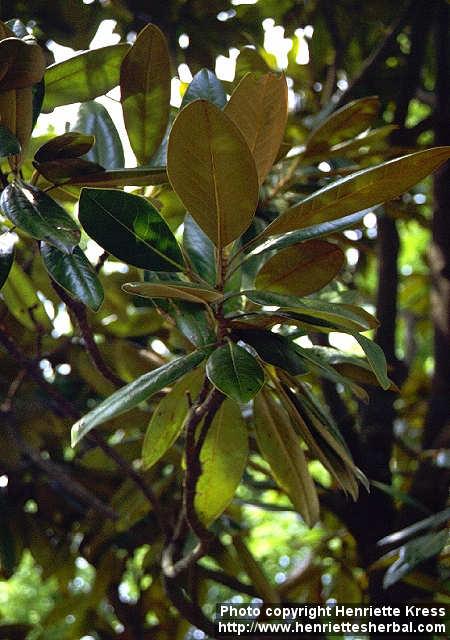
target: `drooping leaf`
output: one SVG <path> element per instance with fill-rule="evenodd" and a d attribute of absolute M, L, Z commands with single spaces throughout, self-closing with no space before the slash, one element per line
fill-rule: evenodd
<path fill-rule="evenodd" d="M 14 243 L 11 238 L 10 234 L 6 232 L 0 234 L 0 289 L 2 288 L 7 279 L 14 261 Z"/>
<path fill-rule="evenodd" d="M 62 62 L 56 63 L 48 67 L 45 74 L 45 93 L 42 111 L 47 114 L 56 107 L 77 102 L 86 102 L 106 93 L 119 84 L 120 68 L 123 59 L 131 46 L 126 43 L 121 43 L 82 52 Z"/>
<path fill-rule="evenodd" d="M 42 79 L 45 69 L 45 60 L 43 52 L 40 46 L 33 40 L 25 41 L 19 38 L 14 37 L 11 37 L 0 40 L 0 91 L 3 92 L 31 87 Z"/>
<path fill-rule="evenodd" d="M 365 353 L 368 361 L 382 388 L 386 390 L 391 387 L 392 383 L 387 374 L 387 365 L 385 356 L 383 351 L 379 345 L 359 333 L 351 333 L 358 342 Z"/>
<path fill-rule="evenodd" d="M 93 135 L 86 135 L 77 131 L 71 131 L 55 137 L 50 140 L 41 146 L 35 154 L 34 158 L 38 163 L 43 162 L 62 159 L 73 158 L 77 158 L 88 152 L 94 143 L 95 139 Z"/>
<path fill-rule="evenodd" d="M 210 102 L 203 100 L 196 100 L 183 109 L 177 117 L 172 128 L 169 140 L 167 169 L 170 182 L 183 203 L 198 224 L 217 247 L 224 247 L 237 238 L 248 228 L 254 215 L 258 199 L 258 182 L 255 164 L 250 151 L 242 135 L 236 126 L 223 112 Z"/>
<path fill-rule="evenodd" d="M 218 291 L 199 287 L 191 283 L 181 281 L 173 283 L 160 283 L 140 282 L 126 283 L 121 288 L 128 293 L 141 296 L 148 298 L 170 298 L 179 299 L 194 303 L 213 303 L 220 300 L 222 296 Z"/>
<path fill-rule="evenodd" d="M 387 589 L 400 580 L 422 562 L 439 554 L 442 550 L 448 541 L 448 532 L 444 530 L 434 533 L 428 533 L 408 542 L 399 549 L 399 557 L 388 569 L 383 580 L 383 587 Z"/>
<path fill-rule="evenodd" d="M 159 28 L 152 24 L 148 24 L 138 35 L 132 47 L 127 54 L 123 61 L 120 72 L 121 100 L 125 124 L 132 148 L 140 164 L 147 164 L 162 142 L 167 127 L 170 107 L 171 76 L 169 54 L 166 40 Z"/>
<path fill-rule="evenodd" d="M 370 209 L 364 209 L 348 216 L 333 221 L 325 222 L 302 229 L 296 231 L 288 232 L 277 237 L 270 239 L 258 246 L 248 254 L 248 259 L 260 259 L 259 256 L 268 251 L 275 251 L 315 238 L 322 237 L 350 229 L 362 221 L 366 214 L 373 211 Z"/>
<path fill-rule="evenodd" d="M 10 132 L 8 128 L 0 124 L 0 158 L 21 154 L 21 146 L 19 142 L 15 136 Z"/>
<path fill-rule="evenodd" d="M 158 462 L 173 444 L 181 432 L 184 422 L 189 410 L 189 404 L 187 395 L 188 391 L 193 401 L 197 397 L 204 379 L 204 371 L 199 368 L 186 374 L 175 384 L 171 390 L 160 402 L 153 413 L 144 438 L 142 449 L 143 468 L 148 469 Z"/>
<path fill-rule="evenodd" d="M 279 251 L 266 262 L 257 275 L 255 285 L 257 289 L 289 294 L 299 296 L 305 296 L 322 288 L 332 280 L 341 269 L 345 260 L 344 252 L 336 245 L 322 240 L 311 240 Z"/>
<path fill-rule="evenodd" d="M 172 384 L 186 373 L 193 369 L 205 359 L 207 352 L 198 350 L 186 356 L 181 357 L 141 376 L 129 384 L 124 386 L 102 402 L 73 425 L 72 430 L 72 444 L 73 448 L 91 430 L 97 426 L 133 408 L 150 397 L 159 390 Z"/>
<path fill-rule="evenodd" d="M 319 504 L 315 487 L 312 479 L 308 471 L 307 464 L 299 439 L 291 425 L 288 415 L 285 410 L 269 390 L 263 390 L 256 398 L 254 404 L 254 413 L 255 433 L 259 449 L 269 464 L 275 479 L 281 488 L 286 492 L 294 506 L 309 526 L 315 525 L 319 517 Z"/>
<path fill-rule="evenodd" d="M 123 148 L 119 135 L 113 121 L 106 108 L 98 102 L 94 101 L 90 101 L 80 105 L 77 116 L 77 119 L 73 127 L 74 131 L 80 131 L 95 137 L 95 145 L 87 152 L 86 159 L 90 161 L 98 164 L 108 169 L 116 169 L 124 167 L 125 163 Z"/>
<path fill-rule="evenodd" d="M 12 89 L 8 91 L 0 91 L 0 102 L 1 124 L 9 130 L 17 139 L 21 145 L 22 151 L 27 147 L 33 126 L 33 100 L 32 87 L 27 87 L 20 89 Z"/>
<path fill-rule="evenodd" d="M 242 477 L 246 465 L 248 454 L 248 440 L 246 424 L 243 420 L 239 406 L 230 399 L 226 399 L 221 406 L 214 417 L 200 453 L 201 474 L 197 482 L 194 503 L 194 507 L 199 518 L 207 527 L 221 515 L 233 498 Z"/>
<path fill-rule="evenodd" d="M 181 252 L 173 234 L 155 207 L 142 197 L 119 190 L 84 188 L 81 193 L 79 205 L 79 220 L 86 232 L 107 251 L 124 262 L 141 268 L 159 271 L 179 271 L 183 269 Z"/>
<path fill-rule="evenodd" d="M 63 252 L 70 253 L 80 240 L 80 231 L 76 223 L 59 204 L 42 191 L 35 187 L 17 182 L 8 185 L 1 194 L 0 205 L 5 215 L 16 225 L 38 240 L 44 240 L 58 248 Z"/>
<path fill-rule="evenodd" d="M 201 99 L 207 100 L 221 109 L 227 104 L 227 99 L 225 90 L 221 82 L 213 72 L 208 69 L 204 68 L 195 74 L 184 94 L 182 100 L 181 109 L 194 100 Z"/>
<path fill-rule="evenodd" d="M 269 225 L 261 235 L 260 239 L 287 232 L 338 219 L 354 212 L 369 208 L 397 197 L 435 170 L 450 157 L 450 147 L 438 147 L 406 155 L 355 173 L 340 179 L 328 185 L 289 209 Z"/>
<path fill-rule="evenodd" d="M 41 253 L 44 264 L 50 276 L 74 298 L 89 307 L 94 311 L 97 311 L 103 302 L 104 296 L 103 288 L 94 269 L 82 251 L 79 247 L 75 247 L 74 251 L 69 255 L 44 242 L 41 245 Z"/>
<path fill-rule="evenodd" d="M 348 329 L 352 331 L 365 331 L 369 329 L 376 328 L 379 324 L 376 318 L 361 307 L 354 305 L 328 302 L 323 300 L 303 299 L 296 298 L 263 291 L 246 291 L 245 294 L 248 299 L 257 304 L 271 306 L 278 306 L 282 312 L 291 312 L 301 315 L 310 316 L 310 321 L 316 318 L 328 321 L 336 326 L 340 326 L 344 331 Z"/>
<path fill-rule="evenodd" d="M 121 169 L 114 169 L 71 179 L 69 184 L 77 185 L 90 186 L 101 188 L 128 186 L 146 186 L 163 184 L 169 181 L 168 180 L 165 167 L 146 168 L 138 167 L 137 168 Z"/>
<path fill-rule="evenodd" d="M 288 96 L 286 80 L 283 75 L 267 74 L 261 76 L 257 71 L 245 75 L 231 96 L 230 100 L 225 108 L 225 112 L 240 129 L 254 157 L 260 185 L 269 172 L 278 154 L 282 142 L 287 119 L 288 105 Z"/>
<path fill-rule="evenodd" d="M 247 402 L 255 396 L 264 384 L 264 372 L 258 362 L 248 351 L 232 342 L 229 342 L 214 351 L 208 359 L 206 370 L 207 375 L 211 382 L 223 393 L 238 402 Z"/>
<path fill-rule="evenodd" d="M 289 338 L 269 331 L 254 329 L 246 329 L 240 328 L 235 331 L 237 337 L 253 347 L 263 361 L 284 369 L 293 375 L 297 375 L 304 374 L 307 370 L 301 358 L 296 351 L 295 346 Z"/>
<path fill-rule="evenodd" d="M 187 214 L 184 222 L 183 241 L 183 245 L 190 260 L 197 273 L 213 286 L 216 281 L 216 273 L 214 245 L 208 237 L 202 230 L 190 214 Z"/>
<path fill-rule="evenodd" d="M 372 123 L 377 116 L 380 108 L 380 102 L 378 96 L 369 96 L 351 102 L 336 111 L 315 129 L 311 133 L 306 143 L 306 155 L 329 149 L 330 147 L 355 136 L 366 130 Z"/>

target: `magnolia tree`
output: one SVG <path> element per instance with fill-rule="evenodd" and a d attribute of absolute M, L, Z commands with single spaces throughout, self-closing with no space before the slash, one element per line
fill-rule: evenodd
<path fill-rule="evenodd" d="M 185 620 L 214 637 L 214 625 L 202 609 L 206 584 L 215 583 L 274 603 L 284 597 L 269 583 L 247 547 L 236 491 L 246 481 L 271 487 L 285 496 L 309 528 L 319 521 L 321 495 L 341 490 L 356 501 L 360 485 L 369 489 L 364 470 L 358 468 L 320 393 L 320 380 L 328 380 L 364 403 L 373 386 L 394 390 L 381 348 L 366 335 L 378 322 L 344 287 L 347 239 L 341 232 L 358 227 L 373 208 L 404 193 L 446 161 L 450 147 L 437 147 L 405 154 L 387 143 L 394 127 L 371 128 L 380 110 L 377 97 L 360 98 L 315 122 L 301 147 L 284 142 L 289 107 L 286 78 L 269 70 L 264 60 L 252 49 L 242 50 L 235 83 L 221 83 L 209 69 L 200 70 L 186 89 L 179 110 L 170 107 L 171 70 L 167 44 L 161 30 L 149 23 L 131 45 L 123 43 L 88 51 L 46 68 L 42 50 L 18 20 L 0 25 L 0 149 L 2 172 L 0 258 L 0 345 L 7 392 L 1 410 L 4 424 L 1 462 L 12 481 L 7 508 L 10 520 L 2 535 L 17 539 L 2 565 L 12 571 L 22 546 L 30 548 L 39 563 L 48 568 L 54 553 L 61 559 L 60 586 L 71 576 L 67 555 L 80 553 L 96 567 L 95 587 L 76 608 L 79 633 L 91 629 L 107 634 L 108 625 L 95 610 L 106 597 L 127 629 L 134 627 L 116 592 L 127 558 L 145 543 L 151 544 L 145 567 L 152 580 L 142 599 L 136 637 L 184 637 Z M 80 101 L 77 123 L 63 135 L 29 140 L 39 114 Z M 119 85 L 126 132 L 138 166 L 125 169 L 122 143 L 106 108 L 93 100 Z M 306 196 L 296 186 L 299 167 L 311 173 L 320 162 L 344 159 L 333 180 Z M 365 358 L 320 345 L 321 334 L 346 333 L 357 341 Z M 32 489 L 22 459 L 52 480 Z M 57 319 L 67 309 L 76 331 L 58 332 Z M 90 238 L 103 250 L 95 266 L 85 254 Z M 310 471 L 315 460 L 330 478 L 326 486 Z M 30 496 L 38 503 L 37 513 L 23 513 L 22 504 Z M 35 390 L 31 407 L 23 404 L 30 387 Z M 156 352 L 150 348 L 156 337 L 165 347 Z M 53 373 L 70 364 L 68 377 Z M 71 593 L 65 605 L 73 608 L 76 597 Z M 149 610 L 157 621 L 142 623 Z"/>

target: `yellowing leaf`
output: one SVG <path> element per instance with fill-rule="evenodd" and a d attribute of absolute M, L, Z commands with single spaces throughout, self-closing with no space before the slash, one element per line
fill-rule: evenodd
<path fill-rule="evenodd" d="M 203 368 L 198 368 L 186 374 L 175 384 L 170 392 L 160 401 L 153 414 L 147 429 L 143 443 L 142 456 L 144 469 L 149 469 L 162 457 L 175 441 L 181 432 L 189 408 L 187 392 L 195 399 L 200 390 L 204 375 Z"/>
<path fill-rule="evenodd" d="M 159 28 L 152 24 L 148 24 L 138 35 L 132 47 L 125 57 L 122 63 L 120 77 L 121 97 L 124 119 L 131 146 L 140 164 L 147 164 L 162 142 L 168 123 L 170 104 L 171 78 L 169 54 L 166 40 Z"/>
<path fill-rule="evenodd" d="M 216 302 L 222 298 L 221 294 L 214 290 L 204 289 L 183 281 L 172 283 L 152 283 L 142 282 L 126 283 L 121 288 L 128 293 L 139 295 L 148 298 L 174 298 L 196 303 L 211 303 Z"/>
<path fill-rule="evenodd" d="M 376 117 L 379 111 L 380 106 L 380 102 L 377 96 L 370 96 L 349 103 L 334 113 L 315 129 L 311 133 L 306 143 L 306 150 L 305 155 L 309 155 L 315 153 L 328 149 L 332 146 L 357 135 L 367 129 Z"/>
<path fill-rule="evenodd" d="M 196 100 L 183 109 L 174 122 L 169 139 L 167 168 L 169 179 L 175 191 L 198 224 L 217 247 L 224 247 L 237 238 L 247 229 L 253 218 L 258 199 L 258 179 L 253 157 L 240 131 L 228 116 L 210 102 L 203 100 Z"/>
<path fill-rule="evenodd" d="M 307 227 L 346 216 L 351 213 L 368 208 L 397 197 L 435 170 L 450 157 L 450 146 L 433 148 L 406 155 L 345 177 L 323 188 L 289 209 L 270 224 L 260 236 L 259 239 Z"/>
<path fill-rule="evenodd" d="M 263 389 L 254 401 L 255 432 L 258 446 L 263 456 L 269 463 L 275 479 L 282 489 L 286 492 L 294 506 L 310 527 L 319 519 L 319 502 L 313 481 L 308 471 L 306 459 L 298 438 L 290 422 L 288 415 L 283 407 L 277 402 L 270 391 Z"/>
<path fill-rule="evenodd" d="M 51 325 L 48 317 L 43 307 L 36 294 L 34 285 L 30 278 L 16 262 L 11 266 L 9 277 L 2 289 L 2 295 L 5 303 L 12 315 L 26 328 L 32 331 L 36 330 L 36 326 L 39 325 L 46 330 L 50 331 Z"/>
<path fill-rule="evenodd" d="M 287 85 L 285 77 L 267 73 L 261 76 L 257 71 L 246 75 L 237 86 L 225 108 L 226 113 L 240 129 L 254 157 L 260 183 L 262 183 L 269 172 L 278 154 L 282 142 L 287 119 L 288 103 Z"/>
<path fill-rule="evenodd" d="M 234 401 L 227 399 L 221 406 L 213 420 L 200 453 L 200 460 L 202 471 L 196 486 L 196 493 L 194 501 L 194 507 L 201 521 L 207 526 L 220 516 L 231 501 L 241 480 L 248 456 L 248 444 L 247 429 L 238 405 Z"/>
<path fill-rule="evenodd" d="M 312 240 L 282 250 L 269 259 L 264 265 L 257 276 L 255 285 L 257 289 L 272 291 L 279 293 L 285 293 L 298 296 L 305 296 L 320 289 L 330 282 L 342 267 L 345 259 L 342 251 L 337 245 L 320 240 Z"/>

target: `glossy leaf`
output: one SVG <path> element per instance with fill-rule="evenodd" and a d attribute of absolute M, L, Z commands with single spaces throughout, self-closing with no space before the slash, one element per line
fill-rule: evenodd
<path fill-rule="evenodd" d="M 263 291 L 246 291 L 245 294 L 248 299 L 257 304 L 272 306 L 278 306 L 283 311 L 291 311 L 300 315 L 304 314 L 313 319 L 316 318 L 325 320 L 337 326 L 341 326 L 344 330 L 348 329 L 354 331 L 365 331 L 369 329 L 376 328 L 379 324 L 376 318 L 369 313 L 364 309 L 355 305 L 328 302 L 323 300 L 305 299 L 300 299 Z"/>
<path fill-rule="evenodd" d="M 0 124 L 0 158 L 21 154 L 21 146 L 19 142 L 16 137 L 12 134 L 8 128 Z"/>
<path fill-rule="evenodd" d="M 315 129 L 311 133 L 306 143 L 306 155 L 328 149 L 332 146 L 357 135 L 363 132 L 370 126 L 377 116 L 380 108 L 380 102 L 378 97 L 374 96 L 369 96 L 351 102 L 336 111 Z"/>
<path fill-rule="evenodd" d="M 206 527 L 220 516 L 232 500 L 241 480 L 246 465 L 248 454 L 248 443 L 247 428 L 238 405 L 231 400 L 227 399 L 223 403 L 214 417 L 200 453 L 201 474 L 197 482 L 194 503 L 194 507 L 199 518 Z"/>
<path fill-rule="evenodd" d="M 212 328 L 205 310 L 199 307 L 198 304 L 179 301 L 176 305 L 175 320 L 177 327 L 186 338 L 195 346 L 199 348 L 214 344 L 216 339 L 215 334 Z"/>
<path fill-rule="evenodd" d="M 69 183 L 74 185 L 79 184 L 85 186 L 102 187 L 139 186 L 159 185 L 168 182 L 166 171 L 164 167 L 146 168 L 138 167 L 127 169 L 113 169 L 77 178 L 73 178 Z"/>
<path fill-rule="evenodd" d="M 124 154 L 122 144 L 117 130 L 112 119 L 107 110 L 103 105 L 95 101 L 90 101 L 80 105 L 77 116 L 77 119 L 73 127 L 74 131 L 80 131 L 95 137 L 95 145 L 87 152 L 86 159 L 108 169 L 116 169 L 124 167 L 125 163 Z"/>
<path fill-rule="evenodd" d="M 25 41 L 19 38 L 14 37 L 11 37 L 0 40 L 0 91 L 2 92 L 26 88 L 30 87 L 41 80 L 44 74 L 45 68 L 45 60 L 43 52 L 40 46 L 33 40 Z"/>
<path fill-rule="evenodd" d="M 72 254 L 68 255 L 46 243 L 42 243 L 41 248 L 41 253 L 44 264 L 50 276 L 74 298 L 89 307 L 94 311 L 98 310 L 102 303 L 104 298 L 104 294 L 102 286 L 94 269 L 80 248 L 76 246 Z"/>
<path fill-rule="evenodd" d="M 211 382 L 223 393 L 238 402 L 245 403 L 252 399 L 264 385 L 264 371 L 254 357 L 243 348 L 231 342 L 229 342 L 214 351 L 208 359 L 206 370 L 207 375 Z"/>
<path fill-rule="evenodd" d="M 142 197 L 119 190 L 84 188 L 81 193 L 79 205 L 79 220 L 88 235 L 116 258 L 137 267 L 159 271 L 179 271 L 183 269 L 181 252 L 171 231 L 155 207 Z"/>
<path fill-rule="evenodd" d="M 268 390 L 263 390 L 256 398 L 254 404 L 254 413 L 255 433 L 258 447 L 270 466 L 275 479 L 281 488 L 286 492 L 294 506 L 309 526 L 313 526 L 319 518 L 319 504 L 315 487 L 312 479 L 308 471 L 307 464 L 299 439 L 292 426 L 285 410 L 275 399 L 272 393 Z"/>
<path fill-rule="evenodd" d="M 124 59 L 121 67 L 120 74 L 121 99 L 124 119 L 131 146 L 140 164 L 147 164 L 157 150 L 163 139 L 168 124 L 170 105 L 171 77 L 169 54 L 166 40 L 159 28 L 152 24 L 148 24 L 138 35 L 132 47 Z"/>
<path fill-rule="evenodd" d="M 199 350 L 163 365 L 157 369 L 143 375 L 123 387 L 107 398 L 72 426 L 72 447 L 76 446 L 81 439 L 91 430 L 97 426 L 128 411 L 147 399 L 160 390 L 172 384 L 182 376 L 192 370 L 203 361 L 207 352 Z"/>
<path fill-rule="evenodd" d="M 288 232 L 275 238 L 270 239 L 255 248 L 249 255 L 250 258 L 258 258 L 258 256 L 268 251 L 276 251 L 311 239 L 325 236 L 344 231 L 351 228 L 361 222 L 367 213 L 372 212 L 372 209 L 365 209 L 336 220 L 325 222 L 301 229 L 296 231 Z"/>
<path fill-rule="evenodd" d="M 289 209 L 268 226 L 259 239 L 338 219 L 351 213 L 377 205 L 397 197 L 442 165 L 450 156 L 450 147 L 437 147 L 407 155 L 355 173 L 333 182 Z"/>
<path fill-rule="evenodd" d="M 260 183 L 262 183 L 269 172 L 278 154 L 282 142 L 287 119 L 288 105 L 288 97 L 286 80 L 283 75 L 267 74 L 261 76 L 257 71 L 245 75 L 231 96 L 230 100 L 225 108 L 225 113 L 231 118 L 241 131 L 254 157 Z"/>
<path fill-rule="evenodd" d="M 217 302 L 222 298 L 221 294 L 214 290 L 205 289 L 184 281 L 172 283 L 167 282 L 161 283 L 140 282 L 126 283 L 121 288 L 128 293 L 141 296 L 148 298 L 168 298 L 179 299 L 194 303 L 212 303 Z"/>
<path fill-rule="evenodd" d="M 450 507 L 449 507 L 415 523 L 405 528 L 395 532 L 379 540 L 377 544 L 380 546 L 393 544 L 406 539 L 422 531 L 436 527 L 438 527 L 447 522 L 450 518 Z"/>
<path fill-rule="evenodd" d="M 142 459 L 144 469 L 148 469 L 158 462 L 173 444 L 180 434 L 189 410 L 189 406 L 187 394 L 189 392 L 192 399 L 195 400 L 201 388 L 204 377 L 204 371 L 200 367 L 184 375 L 160 402 L 153 413 L 144 438 L 142 449 Z"/>
<path fill-rule="evenodd" d="M 299 296 L 305 296 L 321 289 L 332 280 L 341 269 L 345 261 L 345 257 L 342 251 L 337 245 L 320 240 L 311 240 L 282 250 L 270 258 L 263 266 L 257 275 L 255 285 L 257 289 Z"/>
<path fill-rule="evenodd" d="M 184 94 L 182 100 L 181 109 L 191 102 L 198 99 L 204 99 L 214 104 L 221 109 L 227 104 L 227 95 L 221 82 L 213 72 L 208 69 L 204 68 L 195 74 Z"/>
<path fill-rule="evenodd" d="M 168 152 L 168 175 L 173 188 L 187 209 L 202 229 L 217 247 L 224 247 L 237 238 L 247 229 L 253 219 L 258 199 L 258 181 L 255 165 L 250 151 L 241 133 L 234 123 L 219 109 L 211 103 L 204 100 L 196 100 L 183 109 L 176 118 L 170 134 Z"/>
<path fill-rule="evenodd" d="M 0 289 L 2 288 L 7 279 L 14 261 L 14 255 L 15 251 L 14 247 L 14 243 L 10 234 L 6 232 L 0 234 Z"/>
<path fill-rule="evenodd" d="M 93 135 L 86 135 L 77 131 L 71 131 L 55 137 L 50 140 L 41 146 L 35 154 L 34 159 L 39 163 L 48 161 L 71 158 L 77 158 L 85 154 L 90 150 L 94 143 L 95 139 Z"/>
<path fill-rule="evenodd" d="M 387 365 L 385 356 L 383 351 L 379 345 L 359 333 L 353 333 L 354 338 L 356 339 L 365 353 L 368 361 L 382 388 L 386 390 L 391 387 L 392 383 L 387 374 Z"/>
<path fill-rule="evenodd" d="M 38 240 L 44 240 L 58 248 L 63 252 L 70 253 L 77 244 L 80 238 L 80 232 L 76 223 L 62 207 L 45 193 L 33 186 L 20 183 L 11 183 L 1 192 L 0 205 L 5 215 L 16 225 Z"/>
<path fill-rule="evenodd" d="M 214 285 L 216 281 L 216 274 L 214 246 L 212 242 L 195 221 L 190 214 L 187 214 L 184 222 L 183 241 L 183 245 L 188 256 L 196 272 L 209 283 Z"/>
<path fill-rule="evenodd" d="M 254 348 L 262 360 L 268 363 L 283 369 L 294 375 L 304 374 L 307 370 L 301 358 L 296 351 L 295 346 L 289 338 L 269 331 L 254 329 L 243 329 L 241 328 L 236 331 L 236 336 Z"/>
<path fill-rule="evenodd" d="M 42 111 L 49 114 L 55 107 L 78 102 L 85 102 L 105 94 L 119 84 L 120 66 L 124 57 L 130 48 L 129 44 L 121 43 L 82 52 L 64 61 L 52 65 L 47 68 L 45 75 L 45 93 Z"/>
<path fill-rule="evenodd" d="M 387 589 L 400 580 L 410 572 L 418 565 L 428 559 L 438 555 L 445 546 L 448 541 L 448 531 L 444 530 L 434 533 L 428 533 L 408 542 L 399 549 L 399 557 L 388 569 L 383 580 L 383 587 Z"/>

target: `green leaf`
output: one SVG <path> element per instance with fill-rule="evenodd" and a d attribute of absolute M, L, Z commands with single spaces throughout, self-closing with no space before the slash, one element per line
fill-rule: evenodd
<path fill-rule="evenodd" d="M 42 304 L 36 294 L 36 287 L 31 279 L 16 262 L 11 265 L 10 274 L 2 289 L 2 297 L 7 308 L 20 324 L 31 331 L 35 331 L 38 326 L 43 330 L 50 332 L 51 326 L 48 317 Z"/>
<path fill-rule="evenodd" d="M 183 241 L 183 245 L 190 260 L 196 272 L 212 285 L 216 283 L 216 273 L 214 245 L 208 237 L 202 230 L 190 214 L 187 214 L 184 222 Z"/>
<path fill-rule="evenodd" d="M 418 565 L 426 560 L 435 556 L 439 555 L 449 539 L 448 531 L 444 530 L 436 533 L 428 533 L 408 542 L 399 549 L 399 558 L 390 566 L 385 575 L 383 581 L 383 587 L 387 589 L 400 580 L 414 569 Z"/>
<path fill-rule="evenodd" d="M 240 236 L 248 227 L 253 219 L 258 199 L 258 180 L 254 161 L 250 151 L 239 129 L 223 112 L 210 102 L 203 100 L 196 100 L 182 110 L 174 122 L 169 139 L 167 172 L 172 186 L 186 208 L 203 230 L 216 246 L 222 248 Z"/>
<path fill-rule="evenodd" d="M 319 502 L 313 481 L 308 471 L 306 459 L 299 440 L 290 422 L 289 417 L 285 410 L 269 390 L 263 390 L 256 398 L 254 404 L 254 414 L 255 432 L 257 443 L 262 455 L 266 459 L 270 466 L 275 479 L 281 488 L 286 492 L 294 506 L 309 526 L 313 526 L 319 518 Z"/>
<path fill-rule="evenodd" d="M 141 376 L 129 384 L 123 387 L 107 398 L 72 426 L 72 447 L 76 446 L 87 433 L 97 426 L 128 411 L 147 399 L 160 390 L 172 384 L 182 376 L 200 364 L 206 358 L 206 352 L 199 350 L 163 365 L 157 369 Z"/>
<path fill-rule="evenodd" d="M 305 155 L 309 155 L 323 151 L 343 141 L 353 137 L 363 132 L 370 126 L 377 116 L 380 108 L 380 102 L 378 96 L 370 96 L 353 101 L 336 111 L 315 129 L 311 133 L 306 143 L 306 148 Z"/>
<path fill-rule="evenodd" d="M 117 130 L 112 119 L 107 110 L 103 105 L 95 101 L 90 101 L 80 105 L 75 123 L 73 129 L 95 137 L 95 143 L 92 149 L 89 150 L 86 156 L 87 160 L 98 164 L 108 169 L 116 169 L 124 167 L 125 161 L 122 144 Z"/>
<path fill-rule="evenodd" d="M 72 254 L 68 255 L 45 243 L 41 243 L 41 253 L 44 264 L 50 276 L 75 299 L 83 303 L 94 311 L 97 311 L 103 302 L 104 296 L 103 288 L 94 269 L 80 248 L 76 246 Z"/>
<path fill-rule="evenodd" d="M 75 185 L 80 184 L 84 186 L 105 187 L 136 186 L 146 186 L 163 184 L 168 182 L 165 167 L 138 167 L 127 169 L 114 169 L 71 179 L 69 183 Z"/>
<path fill-rule="evenodd" d="M 208 359 L 206 370 L 207 375 L 211 382 L 223 393 L 238 402 L 245 403 L 252 399 L 264 385 L 264 371 L 254 357 L 243 348 L 231 342 L 229 342 L 214 351 Z"/>
<path fill-rule="evenodd" d="M 148 163 L 162 142 L 168 124 L 170 107 L 171 78 L 169 54 L 166 40 L 159 28 L 152 24 L 148 24 L 141 31 L 123 61 L 120 72 L 121 99 L 125 124 L 132 148 L 139 163 L 144 164 Z"/>
<path fill-rule="evenodd" d="M 87 233 L 91 237 L 107 251 L 120 260 L 137 267 L 159 271 L 183 271 L 181 252 L 173 234 L 155 207 L 142 197 L 119 190 L 84 188 L 81 193 L 79 205 L 79 221 Z"/>
<path fill-rule="evenodd" d="M 50 140 L 41 146 L 35 154 L 34 158 L 38 163 L 49 161 L 71 158 L 77 158 L 88 152 L 96 141 L 93 135 L 86 135 L 77 131 L 71 131 L 55 137 Z"/>
<path fill-rule="evenodd" d="M 17 182 L 8 185 L 1 194 L 0 205 L 5 215 L 17 226 L 38 240 L 43 240 L 55 246 L 65 253 L 70 253 L 80 240 L 80 231 L 76 223 L 57 202 L 35 187 Z"/>
<path fill-rule="evenodd" d="M 248 439 L 246 425 L 242 417 L 239 406 L 231 400 L 227 399 L 223 403 L 214 417 L 200 453 L 201 474 L 197 482 L 194 503 L 195 510 L 203 524 L 208 527 L 220 516 L 232 500 L 241 480 L 246 464 L 248 456 Z"/>
<path fill-rule="evenodd" d="M 254 329 L 244 329 L 240 328 L 236 330 L 236 336 L 248 344 L 255 349 L 261 359 L 268 363 L 281 368 L 287 371 L 293 375 L 300 375 L 308 371 L 301 358 L 296 351 L 295 346 L 290 339 L 278 334 L 269 331 Z"/>
<path fill-rule="evenodd" d="M 85 102 L 105 94 L 119 84 L 120 66 L 124 57 L 130 48 L 129 44 L 121 43 L 82 52 L 64 61 L 52 65 L 47 68 L 45 75 L 45 95 L 42 109 L 43 113 L 49 113 L 56 107 L 77 102 Z"/>
<path fill-rule="evenodd" d="M 450 507 L 449 507 L 441 511 L 415 523 L 401 530 L 395 532 L 379 540 L 377 544 L 380 546 L 393 544 L 410 537 L 421 531 L 437 527 L 447 522 L 450 518 Z"/>
<path fill-rule="evenodd" d="M 15 155 L 19 155 L 21 152 L 21 146 L 19 142 L 15 136 L 11 133 L 7 127 L 0 125 L 0 158 L 7 157 Z"/>
<path fill-rule="evenodd" d="M 201 367 L 186 374 L 176 383 L 168 394 L 160 401 L 153 414 L 149 424 L 143 441 L 142 454 L 143 468 L 148 469 L 158 462 L 174 443 L 180 434 L 189 410 L 189 404 L 187 395 L 188 391 L 193 401 L 198 396 L 204 379 L 204 372 Z"/>
<path fill-rule="evenodd" d="M 203 347 L 215 343 L 215 334 L 209 322 L 205 311 L 196 304 L 179 301 L 175 307 L 175 321 L 178 328 L 187 339 L 196 347 Z"/>
<path fill-rule="evenodd" d="M 240 129 L 254 157 L 260 184 L 262 183 L 269 172 L 278 154 L 282 142 L 287 120 L 288 108 L 288 91 L 285 76 L 267 73 L 261 76 L 257 71 L 245 75 L 231 96 L 230 100 L 225 108 L 225 112 Z"/>
<path fill-rule="evenodd" d="M 260 255 L 269 251 L 276 251 L 311 239 L 325 236 L 347 230 L 351 228 L 363 220 L 366 214 L 373 211 L 370 209 L 364 209 L 348 216 L 332 221 L 322 223 L 299 230 L 286 233 L 278 237 L 270 239 L 255 248 L 245 259 L 259 259 Z"/>
<path fill-rule="evenodd" d="M 293 314 L 306 320 L 313 323 L 316 318 L 327 321 L 335 327 L 340 327 L 344 332 L 348 330 L 353 331 L 365 331 L 369 329 L 376 328 L 379 324 L 376 318 L 362 308 L 354 305 L 328 302 L 327 301 L 310 299 L 300 299 L 290 296 L 286 296 L 263 291 L 246 291 L 245 296 L 255 304 L 280 307 L 280 311 L 287 314 L 287 319 Z"/>
<path fill-rule="evenodd" d="M 198 303 L 202 304 L 218 302 L 223 296 L 215 290 L 205 289 L 191 283 L 182 281 L 178 281 L 174 283 L 165 282 L 161 283 L 140 282 L 126 283 L 121 288 L 128 293 L 142 296 L 148 298 L 168 298 L 179 299 L 194 303 Z"/>
<path fill-rule="evenodd" d="M 204 68 L 195 74 L 184 94 L 181 105 L 182 109 L 188 104 L 198 99 L 203 99 L 215 104 L 218 108 L 222 109 L 227 103 L 226 93 L 221 82 L 213 72 L 208 69 Z"/>
<path fill-rule="evenodd" d="M 397 197 L 435 170 L 450 157 L 450 146 L 434 148 L 409 154 L 347 176 L 328 185 L 289 209 L 270 224 L 261 235 L 260 239 L 334 220 L 363 209 L 369 208 Z"/>
<path fill-rule="evenodd" d="M 15 250 L 14 245 L 14 241 L 12 241 L 12 236 L 7 232 L 0 234 L 0 290 L 5 283 L 7 279 L 13 264 L 14 260 L 14 256 Z"/>
<path fill-rule="evenodd" d="M 255 285 L 257 289 L 289 294 L 299 296 L 306 296 L 322 288 L 332 280 L 341 269 L 345 261 L 344 254 L 338 245 L 320 240 L 311 240 L 282 250 L 270 258 L 263 266 L 257 275 Z"/>
<path fill-rule="evenodd" d="M 365 353 L 368 361 L 382 388 L 386 390 L 391 387 L 392 383 L 387 374 L 387 364 L 383 350 L 373 341 L 358 333 L 351 333 L 358 342 Z"/>

